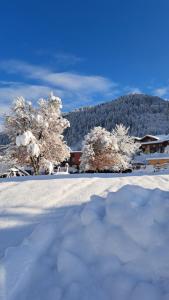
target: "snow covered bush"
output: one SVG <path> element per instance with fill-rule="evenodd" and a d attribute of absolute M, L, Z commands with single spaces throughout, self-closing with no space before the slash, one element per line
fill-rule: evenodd
<path fill-rule="evenodd" d="M 107 170 L 111 169 L 112 165 L 116 164 L 117 158 L 117 154 L 118 148 L 116 138 L 113 137 L 112 134 L 105 129 L 101 127 L 96 127 L 90 131 L 86 136 L 84 142 L 82 152 L 81 162 L 80 167 L 82 171 L 98 171 Z"/>
<path fill-rule="evenodd" d="M 54 96 L 52 92 L 48 99 L 40 99 L 37 107 L 33 107 L 31 103 L 27 101 L 22 97 L 18 97 L 14 102 L 11 108 L 11 113 L 5 119 L 5 129 L 11 141 L 7 154 L 8 156 L 10 151 L 10 157 L 14 162 L 22 165 L 27 164 L 32 166 L 35 174 L 38 174 L 41 167 L 46 167 L 46 165 L 50 166 L 50 172 L 52 169 L 51 164 L 55 163 L 59 163 L 69 157 L 70 153 L 70 149 L 63 140 L 63 132 L 69 125 L 69 121 L 61 116 L 62 103 L 60 98 L 55 96 Z"/>
<path fill-rule="evenodd" d="M 113 169 L 119 171 L 124 170 L 130 167 L 130 163 L 133 156 L 138 152 L 140 145 L 134 141 L 134 138 L 128 135 L 129 128 L 127 128 L 122 124 L 118 124 L 120 125 L 116 125 L 115 129 L 111 132 L 115 140 L 116 139 L 118 147 L 118 151 L 119 157 L 118 164 L 113 167 Z"/>
<path fill-rule="evenodd" d="M 81 162 L 80 166 L 82 171 L 101 171 L 105 170 L 120 171 L 127 170 L 130 166 L 130 162 L 133 156 L 139 148 L 139 145 L 134 142 L 134 138 L 128 135 L 128 128 L 126 128 L 121 124 L 116 126 L 112 133 L 101 127 L 96 127 L 89 132 L 86 136 L 84 142 L 82 152 Z"/>

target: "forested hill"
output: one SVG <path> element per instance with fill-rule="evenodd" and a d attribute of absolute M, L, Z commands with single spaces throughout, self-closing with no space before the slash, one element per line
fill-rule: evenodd
<path fill-rule="evenodd" d="M 109 130 L 115 127 L 116 124 L 123 123 L 125 126 L 130 127 L 130 134 L 136 136 L 142 136 L 146 134 L 169 134 L 169 101 L 166 101 L 158 97 L 141 94 L 130 94 L 119 98 L 110 102 L 105 103 L 91 107 L 85 107 L 69 113 L 64 116 L 70 121 L 70 128 L 67 129 L 65 133 L 65 138 L 71 148 L 76 150 L 81 149 L 81 144 L 84 137 L 90 130 L 92 128 L 96 126 L 100 126 L 104 127 Z M 5 134 L 1 133 L 0 136 L 0 144 L 7 144 L 9 141 Z"/>
<path fill-rule="evenodd" d="M 104 127 L 109 130 L 112 130 L 116 124 L 123 123 L 125 126 L 130 127 L 130 134 L 136 136 L 142 136 L 146 134 L 162 134 L 169 133 L 169 102 L 155 96 L 150 96 L 142 94 L 130 94 L 119 98 L 110 102 L 91 107 L 86 107 L 69 113 L 65 116 L 70 122 L 71 127 L 66 130 L 65 137 L 69 145 L 74 149 L 81 149 L 81 143 L 84 137 L 89 131 L 89 130 L 95 126 L 100 126 Z"/>

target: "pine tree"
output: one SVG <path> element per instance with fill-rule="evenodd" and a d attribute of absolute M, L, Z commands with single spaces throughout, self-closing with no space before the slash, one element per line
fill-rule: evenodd
<path fill-rule="evenodd" d="M 63 139 L 63 131 L 69 126 L 69 121 L 62 117 L 61 111 L 62 105 L 61 99 L 54 96 L 52 92 L 48 99 L 40 99 L 37 107 L 33 107 L 31 102 L 27 101 L 22 97 L 17 98 L 12 105 L 10 114 L 5 119 L 5 128 L 11 142 L 7 154 L 16 163 L 23 165 L 27 164 L 32 166 L 35 174 L 39 174 L 40 168 L 49 165 L 51 170 L 51 163 L 59 163 L 68 158 L 70 154 L 70 150 Z"/>

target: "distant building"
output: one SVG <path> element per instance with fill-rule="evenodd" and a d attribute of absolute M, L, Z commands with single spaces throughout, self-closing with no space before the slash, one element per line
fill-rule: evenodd
<path fill-rule="evenodd" d="M 147 164 L 153 166 L 157 169 L 161 169 L 159 168 L 164 167 L 169 168 L 169 155 L 167 156 L 164 155 L 163 157 L 155 157 L 147 158 Z"/>
<path fill-rule="evenodd" d="M 140 138 L 135 138 L 135 141 L 140 143 L 140 149 L 142 150 L 139 156 L 138 157 L 137 155 L 133 161 L 133 167 L 136 168 L 144 168 L 144 166 L 148 165 L 152 166 L 157 169 L 164 168 L 164 167 L 168 168 L 169 166 L 169 154 L 165 153 L 165 149 L 169 144 L 169 135 L 159 135 L 155 136 L 151 135 L 145 135 L 144 137 Z"/>
<path fill-rule="evenodd" d="M 70 157 L 69 162 L 68 162 L 70 167 L 75 167 L 78 171 L 79 169 L 80 164 L 80 160 L 82 153 L 82 151 L 71 151 L 70 153 Z"/>
<path fill-rule="evenodd" d="M 140 143 L 141 144 L 140 148 L 142 151 L 142 152 L 146 154 L 158 152 L 159 153 L 164 153 L 165 151 L 166 146 L 168 146 L 169 144 L 169 135 L 159 135 L 155 136 L 151 135 L 145 135 L 144 137 L 140 138 L 135 138 L 135 141 Z"/>

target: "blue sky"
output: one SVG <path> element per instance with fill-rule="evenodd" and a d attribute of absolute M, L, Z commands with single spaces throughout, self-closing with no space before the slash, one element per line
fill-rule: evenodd
<path fill-rule="evenodd" d="M 21 95 L 32 100 L 47 96 L 51 90 L 63 99 L 64 109 L 68 111 L 81 106 L 92 105 L 111 100 L 121 95 L 129 93 L 140 92 L 169 98 L 169 0 L 87 0 L 83 1 L 77 0 L 49 0 L 7 1 L 0 2 L 0 112 L 6 110 L 13 98 Z"/>

